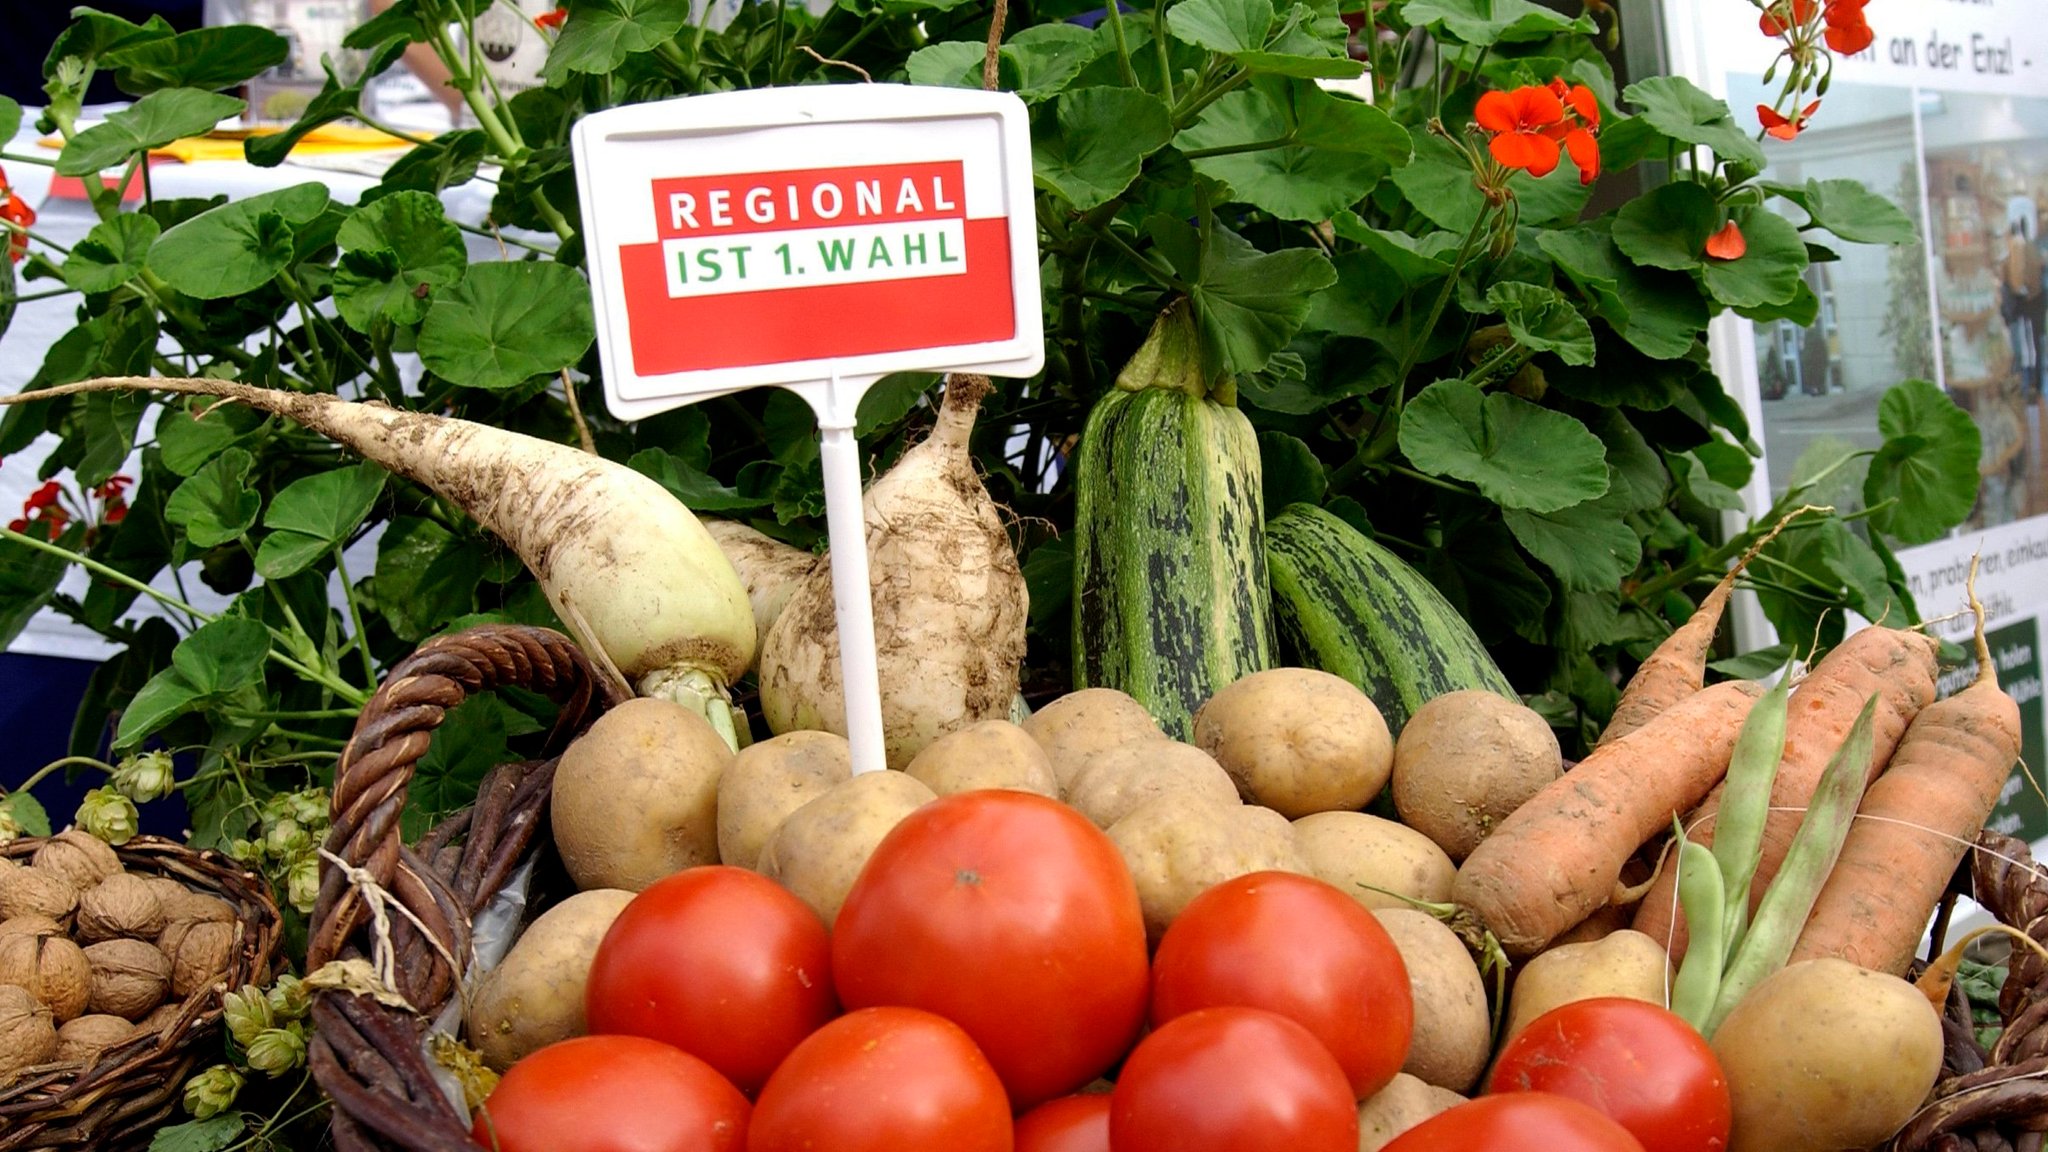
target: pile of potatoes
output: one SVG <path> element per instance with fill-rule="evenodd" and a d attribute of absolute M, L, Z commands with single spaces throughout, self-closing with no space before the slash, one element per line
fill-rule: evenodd
<path fill-rule="evenodd" d="M 0 857 L 0 1087 L 31 1069 L 43 1071 L 54 1065 L 88 1065 L 105 1049 L 167 1025 L 179 1015 L 187 998 L 215 984 L 226 973 L 243 929 L 232 905 L 166 877 L 125 871 L 113 847 L 83 831 L 68 830 L 40 844 L 26 864 Z"/>

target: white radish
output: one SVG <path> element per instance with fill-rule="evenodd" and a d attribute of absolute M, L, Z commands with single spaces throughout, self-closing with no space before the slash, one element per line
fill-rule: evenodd
<path fill-rule="evenodd" d="M 950 378 L 933 433 L 869 486 L 863 497 L 885 754 L 888 767 L 901 769 L 936 739 L 982 720 L 1009 718 L 1025 647 L 1028 593 L 1003 521 L 974 469 L 968 443 L 978 405 L 991 387 L 986 377 L 954 374 Z M 776 734 L 807 728 L 847 734 L 829 555 L 819 562 L 790 598 L 763 642 L 758 678 L 764 715 Z"/>
<path fill-rule="evenodd" d="M 737 742 L 726 688 L 748 668 L 757 641 L 748 596 L 731 564 L 691 512 L 658 483 L 628 468 L 573 447 L 454 418 L 213 379 L 114 377 L 0 397 L 0 405 L 99 391 L 155 391 L 212 396 L 289 418 L 392 472 L 429 488 L 505 541 L 534 575 L 554 609 L 585 651 L 622 685 L 643 695 L 673 699 L 706 716 L 729 744 Z"/>
<path fill-rule="evenodd" d="M 753 611 L 757 642 L 756 655 L 765 647 L 766 635 L 805 577 L 820 563 L 818 555 L 784 543 L 737 522 L 703 517 L 700 522 L 716 541 L 742 581 Z"/>

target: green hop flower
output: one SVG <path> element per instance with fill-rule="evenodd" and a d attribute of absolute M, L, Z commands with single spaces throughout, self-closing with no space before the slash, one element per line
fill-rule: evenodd
<path fill-rule="evenodd" d="M 0 846 L 11 842 L 21 836 L 26 831 L 10 807 L 0 807 Z"/>
<path fill-rule="evenodd" d="M 310 991 L 305 988 L 299 977 L 287 974 L 279 977 L 267 994 L 267 1001 L 274 1019 L 283 1022 L 295 1021 L 306 1016 L 310 1002 Z"/>
<path fill-rule="evenodd" d="M 271 826 L 265 836 L 264 849 L 269 855 L 282 860 L 294 858 L 311 847 L 312 839 L 296 820 L 285 818 Z"/>
<path fill-rule="evenodd" d="M 309 829 L 325 829 L 330 823 L 330 802 L 327 790 L 322 788 L 315 788 L 284 794 L 288 816 Z"/>
<path fill-rule="evenodd" d="M 274 1027 L 262 1030 L 246 1048 L 246 1058 L 250 1067 L 274 1078 L 299 1066 L 305 1059 L 306 1044 L 303 1036 L 293 1027 L 278 1028 Z"/>
<path fill-rule="evenodd" d="M 258 846 L 249 840 L 235 837 L 229 841 L 225 848 L 226 854 L 239 862 L 252 864 L 259 862 L 260 854 Z"/>
<path fill-rule="evenodd" d="M 225 1024 L 234 1040 L 246 1050 L 252 1046 L 260 1034 L 272 1028 L 274 1023 L 272 1007 L 262 990 L 252 985 L 246 985 L 237 991 L 223 995 L 223 1011 Z"/>
<path fill-rule="evenodd" d="M 235 1068 L 227 1064 L 217 1064 L 201 1072 L 186 1083 L 183 1095 L 184 1109 L 200 1120 L 208 1119 L 224 1111 L 232 1105 L 245 1083 L 245 1077 Z"/>
<path fill-rule="evenodd" d="M 288 902 L 300 912 L 310 914 L 316 903 L 320 885 L 319 858 L 314 853 L 307 851 L 291 864 L 286 878 Z"/>
<path fill-rule="evenodd" d="M 167 752 L 153 751 L 124 758 L 117 766 L 111 778 L 112 786 L 138 804 L 145 804 L 169 796 L 176 786 L 172 758 Z"/>
<path fill-rule="evenodd" d="M 76 824 L 87 833 L 116 846 L 124 844 L 137 834 L 139 817 L 134 802 L 113 787 L 100 787 L 89 790 L 74 816 Z"/>

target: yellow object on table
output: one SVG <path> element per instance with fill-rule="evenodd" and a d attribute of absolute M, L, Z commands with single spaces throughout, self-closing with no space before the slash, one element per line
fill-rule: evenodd
<path fill-rule="evenodd" d="M 292 148 L 291 157 L 297 157 L 405 150 L 426 139 L 406 140 L 376 129 L 352 125 L 329 124 L 310 131 Z M 148 155 L 188 163 L 212 161 L 240 161 L 245 159 L 244 142 L 252 137 L 274 134 L 283 130 L 274 128 L 216 130 L 203 136 L 184 138 L 151 150 Z M 43 147 L 57 150 L 63 148 L 63 139 L 47 136 L 39 142 Z"/>

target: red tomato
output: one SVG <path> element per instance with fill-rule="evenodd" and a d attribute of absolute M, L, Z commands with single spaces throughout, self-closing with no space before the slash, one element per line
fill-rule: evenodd
<path fill-rule="evenodd" d="M 471 1134 L 479 1144 L 505 1152 L 739 1152 L 746 1147 L 750 1105 L 738 1090 L 701 1059 L 656 1041 L 629 1036 L 589 1036 L 562 1041 L 533 1052 L 507 1070 L 477 1115 Z"/>
<path fill-rule="evenodd" d="M 1569 1098 L 1539 1091 L 1482 1097 L 1444 1111 L 1405 1132 L 1383 1148 L 1383 1152 L 1619 1152 L 1644 1152 L 1641 1144 L 1627 1130 L 1593 1108 Z"/>
<path fill-rule="evenodd" d="M 1732 1106 L 1726 1078 L 1709 1045 L 1684 1019 L 1658 1005 L 1627 998 L 1597 998 L 1568 1003 L 1535 1019 L 1503 1048 L 1488 1084 L 1489 1093 L 1540 1091 L 1564 1095 L 1589 1104 L 1628 1129 L 1649 1152 L 1718 1152 L 1728 1147 Z"/>
<path fill-rule="evenodd" d="M 747 1152 L 1012 1152 L 1011 1110 L 995 1071 L 963 1029 L 939 1016 L 911 1008 L 880 1007 L 854 1011 L 823 1027 L 798 1046 L 775 1072 L 760 1094 L 748 1138 Z"/>
<path fill-rule="evenodd" d="M 619 913 L 596 952 L 585 990 L 588 1031 L 643 1036 L 670 1044 L 705 1060 L 750 1095 L 757 1091 L 792 1048 L 836 1014 L 827 929 L 811 909 L 776 883 L 755 873 L 734 867 L 706 866 L 669 875 L 644 890 Z"/>
<path fill-rule="evenodd" d="M 895 1004 L 930 1010 L 958 1023 L 985 1053 L 1020 1110 L 1081 1087 L 1102 1073 L 1129 1048 L 1142 1024 L 1147 992 L 1147 947 L 1137 890 L 1116 846 L 1081 814 L 1049 798 L 1016 791 L 988 790 L 954 794 L 928 804 L 899 823 L 879 844 L 844 902 L 833 930 L 833 970 L 840 998 L 848 1008 Z"/>
<path fill-rule="evenodd" d="M 1015 1128 L 1015 1152 L 1110 1152 L 1109 1129 L 1111 1098 L 1108 1093 L 1092 1093 L 1057 1098 L 1040 1105 L 1018 1119 Z"/>
<path fill-rule="evenodd" d="M 1357 1106 L 1343 1069 L 1310 1031 L 1286 1017 L 1251 1007 L 1218 1007 L 1180 1015 L 1143 1039 L 1123 1064 L 1112 1097 L 1109 1144 L 1118 1152 L 1355 1152 L 1358 1140 Z"/>
<path fill-rule="evenodd" d="M 1262 1008 L 1286 1016 L 1314 1034 L 1337 1059 L 1358 1099 L 1370 1097 L 1393 1079 L 1407 1059 L 1413 1023 L 1412 989 L 1397 947 L 1372 914 L 1335 887 L 1312 877 L 1263 871 L 1215 885 L 1192 901 L 1164 934 L 1154 962 L 1151 1018 L 1155 1027 L 1196 1009 L 1232 1005 Z"/>

